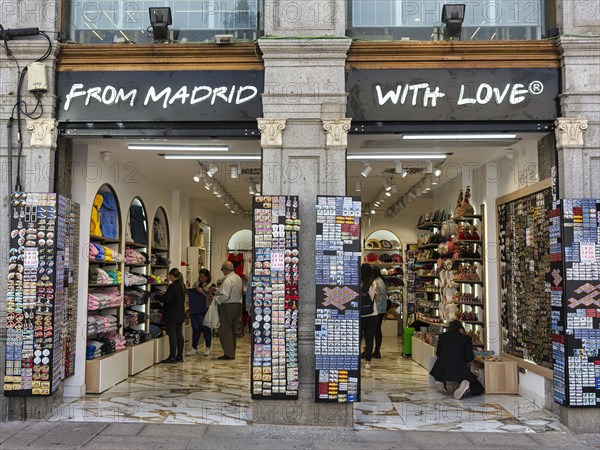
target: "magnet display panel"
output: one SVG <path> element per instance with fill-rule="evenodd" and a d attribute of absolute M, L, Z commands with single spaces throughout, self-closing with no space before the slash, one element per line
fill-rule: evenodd
<path fill-rule="evenodd" d="M 557 403 L 569 407 L 600 407 L 600 218 L 598 214 L 600 207 L 600 199 L 563 199 L 555 203 L 550 215 L 551 256 L 552 322 L 552 338 L 554 365 L 554 398 Z"/>
<path fill-rule="evenodd" d="M 498 240 L 500 264 L 500 315 L 502 338 L 502 351 L 510 355 L 524 359 L 550 369 L 552 364 L 551 319 L 551 296 L 549 279 L 550 275 L 548 215 L 552 207 L 552 188 L 548 188 L 516 199 L 498 206 Z"/>
<path fill-rule="evenodd" d="M 79 207 L 68 199 L 53 193 L 36 193 L 16 192 L 11 195 L 11 226 L 9 244 L 9 265 L 7 279 L 7 340 L 5 366 L 3 382 L 5 396 L 48 396 L 55 392 L 61 380 L 74 373 L 76 312 L 77 303 L 75 283 L 78 264 L 78 253 L 76 236 L 79 232 Z"/>
<path fill-rule="evenodd" d="M 256 196 L 253 201 L 253 251 L 252 298 L 252 346 L 251 369 L 251 394 L 253 399 L 269 399 L 290 400 L 298 398 L 299 371 L 298 364 L 298 323 L 299 317 L 298 304 L 300 300 L 298 292 L 300 255 L 299 250 L 299 234 L 301 226 L 299 215 L 299 200 L 297 196 Z"/>
<path fill-rule="evenodd" d="M 361 239 L 360 220 L 362 211 L 360 197 L 318 196 L 316 208 L 317 217 L 316 240 L 316 300 L 315 339 L 315 402 L 322 403 L 360 402 L 360 289 Z"/>

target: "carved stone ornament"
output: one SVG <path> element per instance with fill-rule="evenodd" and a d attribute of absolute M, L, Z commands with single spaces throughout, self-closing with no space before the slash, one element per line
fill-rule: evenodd
<path fill-rule="evenodd" d="M 30 145 L 33 148 L 55 148 L 56 122 L 54 119 L 38 119 L 36 120 L 27 120 L 27 129 L 31 132 Z"/>
<path fill-rule="evenodd" d="M 348 142 L 347 138 L 351 125 L 351 119 L 346 118 L 344 119 L 322 119 L 323 127 L 326 132 L 327 138 L 326 146 L 329 147 L 348 147 Z"/>
<path fill-rule="evenodd" d="M 283 131 L 286 126 L 286 119 L 266 119 L 258 118 L 258 128 L 261 133 L 261 145 L 263 148 L 270 147 L 283 147 Z"/>
<path fill-rule="evenodd" d="M 555 122 L 556 128 L 555 132 L 558 148 L 580 147 L 584 147 L 584 140 L 583 138 L 584 132 L 588 127 L 588 123 L 587 119 L 581 118 L 557 118 Z"/>

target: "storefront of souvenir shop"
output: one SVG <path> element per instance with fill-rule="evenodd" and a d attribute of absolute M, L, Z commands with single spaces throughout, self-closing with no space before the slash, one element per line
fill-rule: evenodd
<path fill-rule="evenodd" d="M 579 422 L 568 417 L 582 410 L 593 421 L 599 404 L 598 342 L 599 310 L 595 298 L 597 237 L 596 200 L 562 200 L 559 151 L 568 148 L 581 122 L 561 118 L 561 80 L 559 52 L 555 42 L 434 43 L 352 42 L 348 39 L 303 42 L 263 39 L 257 44 L 164 46 L 128 45 L 101 52 L 101 45 L 64 45 L 57 61 L 57 173 L 71 175 L 56 181 L 56 194 L 22 193 L 12 199 L 10 247 L 9 296 L 16 299 L 8 317 L 9 340 L 3 372 L 3 391 L 15 419 L 24 404 L 30 418 L 171 423 L 268 423 L 338 425 L 362 428 L 461 430 L 472 428 L 519 432 L 561 430 L 556 415 L 570 427 Z M 235 362 L 220 361 L 219 339 L 215 335 L 211 354 L 185 358 L 183 365 L 161 365 L 169 350 L 156 297 L 166 289 L 168 270 L 178 267 L 191 287 L 200 268 L 208 268 L 216 281 L 222 261 L 231 260 L 249 288 Z M 452 319 L 462 320 L 478 351 L 477 373 L 485 380 L 486 394 L 464 407 L 435 392 L 428 377 L 438 336 Z M 368 368 L 360 360 L 359 266 L 365 261 L 379 268 L 388 290 L 381 354 Z M 45 304 L 33 314 L 33 335 L 19 332 L 17 316 L 32 297 Z M 468 418 L 462 413 L 491 404 L 495 407 Z M 189 319 L 184 326 L 187 352 L 192 341 Z M 462 412 L 450 421 L 442 412 L 450 407 Z M 317 89 L 306 89 L 316 79 L 327 81 Z"/>

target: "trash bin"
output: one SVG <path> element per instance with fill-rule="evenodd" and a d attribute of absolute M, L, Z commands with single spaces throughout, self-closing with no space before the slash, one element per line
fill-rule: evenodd
<path fill-rule="evenodd" d="M 404 356 L 411 356 L 412 354 L 412 337 L 415 331 L 415 329 L 411 327 L 408 327 L 403 329 L 403 352 Z"/>

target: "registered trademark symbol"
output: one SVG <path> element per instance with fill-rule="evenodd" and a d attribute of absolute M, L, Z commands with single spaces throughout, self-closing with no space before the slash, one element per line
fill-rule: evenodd
<path fill-rule="evenodd" d="M 534 95 L 538 95 L 542 93 L 544 89 L 544 86 L 542 82 L 538 81 L 534 81 L 530 83 L 529 88 L 529 92 Z"/>

